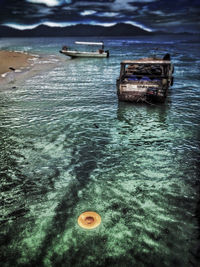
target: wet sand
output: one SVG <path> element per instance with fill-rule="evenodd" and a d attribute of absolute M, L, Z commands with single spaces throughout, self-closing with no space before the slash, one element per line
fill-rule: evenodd
<path fill-rule="evenodd" d="M 55 66 L 59 64 L 62 59 L 57 56 L 42 56 L 29 54 L 21 52 L 9 51 L 5 51 L 1 50 L 0 53 L 0 89 L 6 89 L 10 87 L 10 86 L 14 86 L 17 85 L 22 82 L 26 79 L 32 76 L 36 75 L 41 72 L 50 69 Z"/>
<path fill-rule="evenodd" d="M 4 74 L 5 73 L 13 71 L 15 69 L 17 69 L 29 66 L 31 62 L 29 60 L 33 58 L 33 56 L 24 53 L 18 52 L 4 51 L 0 51 L 0 63 L 1 61 L 0 68 L 0 75 Z M 13 69 L 10 69 L 11 68 Z"/>

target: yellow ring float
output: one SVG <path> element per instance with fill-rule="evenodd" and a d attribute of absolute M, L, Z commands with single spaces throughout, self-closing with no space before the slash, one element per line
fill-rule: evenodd
<path fill-rule="evenodd" d="M 80 227 L 87 229 L 91 229 L 95 228 L 100 225 L 101 221 L 101 219 L 100 215 L 95 212 L 91 211 L 87 211 L 83 213 L 78 217 L 78 223 Z"/>

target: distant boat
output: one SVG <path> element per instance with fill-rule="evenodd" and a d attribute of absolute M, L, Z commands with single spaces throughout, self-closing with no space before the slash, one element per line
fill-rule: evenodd
<path fill-rule="evenodd" d="M 104 58 L 109 57 L 109 50 L 104 51 L 104 43 L 102 42 L 82 42 L 76 41 L 75 44 L 82 45 L 97 46 L 101 46 L 101 48 L 96 51 L 86 51 L 70 50 L 67 46 L 63 46 L 61 51 L 59 52 L 65 55 L 72 57 L 70 58 L 82 57 L 100 58 Z"/>

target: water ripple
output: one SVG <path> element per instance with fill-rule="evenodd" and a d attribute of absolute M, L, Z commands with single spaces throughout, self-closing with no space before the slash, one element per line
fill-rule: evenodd
<path fill-rule="evenodd" d="M 198 197 L 196 186 L 198 182 L 199 136 L 199 78 L 198 74 L 199 62 L 196 58 L 197 47 L 178 41 L 173 42 L 153 40 L 146 41 L 142 40 L 106 40 L 111 48 L 111 58 L 102 60 L 96 59 L 70 60 L 50 71 L 29 79 L 15 91 L 11 90 L 0 92 L 0 123 L 1 203 L 0 235 L 2 239 L 1 251 L 5 251 L 1 258 L 4 263 L 17 266 L 28 265 L 60 266 L 68 264 L 70 266 L 116 266 L 140 265 L 145 266 L 189 266 L 197 261 L 195 257 L 198 233 L 198 223 L 195 217 L 195 208 Z M 175 64 L 175 82 L 165 105 L 136 105 L 125 103 L 118 103 L 115 82 L 119 74 L 120 60 L 124 59 L 141 57 L 150 50 L 154 53 L 155 42 L 162 54 L 169 50 Z M 81 212 L 87 210 L 97 211 L 102 217 L 102 225 L 95 230 L 87 232 L 78 227 L 76 221 Z M 54 39 L 49 47 L 49 54 L 56 49 L 61 40 Z M 38 39 L 30 46 L 33 52 Z M 42 43 L 41 52 L 46 47 Z M 15 44 L 20 46 L 19 39 Z"/>

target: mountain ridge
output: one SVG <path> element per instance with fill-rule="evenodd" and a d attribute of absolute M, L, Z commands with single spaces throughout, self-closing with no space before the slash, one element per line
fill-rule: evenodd
<path fill-rule="evenodd" d="M 126 36 L 145 35 L 149 35 L 156 34 L 153 32 L 148 32 L 138 27 L 129 24 L 121 23 L 115 24 L 117 25 L 107 27 L 96 25 L 92 25 L 78 24 L 73 26 L 61 27 L 51 27 L 44 25 L 40 25 L 33 29 L 22 30 L 11 28 L 7 26 L 0 26 L 0 37 L 48 37 L 81 36 Z"/>

